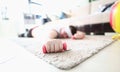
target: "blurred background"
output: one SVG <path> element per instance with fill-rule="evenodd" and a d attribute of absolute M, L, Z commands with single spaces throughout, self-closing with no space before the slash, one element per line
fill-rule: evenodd
<path fill-rule="evenodd" d="M 101 12 L 107 4 L 113 3 L 113 2 L 117 0 L 113 0 L 82 0 L 0 0 L 0 37 L 19 37 L 19 35 L 25 33 L 31 28 L 38 25 L 43 25 L 47 23 L 48 22 L 52 21 L 59 20 L 67 18 L 76 17 L 83 17 L 91 14 L 95 14 Z"/>

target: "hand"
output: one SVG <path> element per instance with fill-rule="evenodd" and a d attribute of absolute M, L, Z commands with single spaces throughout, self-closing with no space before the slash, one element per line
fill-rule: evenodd
<path fill-rule="evenodd" d="M 72 37 L 72 39 L 81 39 L 85 38 L 85 33 L 80 31 L 77 31 Z"/>
<path fill-rule="evenodd" d="M 65 50 L 67 50 L 67 47 L 66 43 L 62 43 L 62 41 L 60 40 L 49 40 L 51 41 L 47 41 L 45 45 L 43 45 L 43 53 L 47 53 L 56 52 L 61 52 Z"/>

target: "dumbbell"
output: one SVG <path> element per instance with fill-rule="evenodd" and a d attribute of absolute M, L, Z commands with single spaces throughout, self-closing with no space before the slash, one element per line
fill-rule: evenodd
<path fill-rule="evenodd" d="M 47 53 L 46 46 L 44 44 L 42 48 L 43 53 Z M 63 49 L 64 51 L 67 50 L 67 44 L 65 43 L 63 43 Z"/>

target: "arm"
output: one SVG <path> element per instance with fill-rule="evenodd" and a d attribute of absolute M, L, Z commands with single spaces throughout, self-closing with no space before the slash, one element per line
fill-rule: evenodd
<path fill-rule="evenodd" d="M 58 32 L 56 30 L 52 29 L 51 31 L 50 29 L 48 36 L 50 39 L 54 39 L 58 37 Z"/>
<path fill-rule="evenodd" d="M 61 52 L 65 50 L 64 48 L 63 50 L 63 42 L 59 39 L 54 39 L 57 38 L 58 34 L 56 30 L 52 29 L 50 29 L 50 30 L 45 28 L 44 26 L 44 28 L 40 27 L 36 27 L 38 28 L 34 28 L 32 31 L 32 35 L 33 37 L 38 39 L 41 40 L 41 44 L 42 46 L 40 50 L 44 53 L 58 52 Z M 43 47 L 44 47 L 44 48 L 43 49 Z M 45 51 L 44 52 L 44 50 L 45 50 Z"/>
<path fill-rule="evenodd" d="M 32 29 L 30 30 L 32 30 L 31 33 L 31 34 L 33 38 L 37 38 L 42 39 L 40 38 L 44 39 L 42 38 L 47 39 L 53 39 L 57 38 L 58 34 L 56 30 L 48 28 L 45 26 L 40 26 L 36 27 Z"/>

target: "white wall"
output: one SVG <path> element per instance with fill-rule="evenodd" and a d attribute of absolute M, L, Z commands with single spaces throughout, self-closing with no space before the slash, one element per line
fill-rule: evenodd
<path fill-rule="evenodd" d="M 40 4 L 42 4 L 42 6 L 34 5 L 35 4 L 32 5 L 31 3 L 31 12 L 34 13 L 39 14 L 40 13 L 44 14 L 42 13 L 52 14 L 53 14 L 53 15 L 57 13 L 58 14 L 60 13 L 58 12 L 65 11 L 70 11 L 70 9 L 75 9 L 75 8 L 83 6 L 88 4 L 89 1 L 87 0 L 31 0 L 32 2 L 36 2 Z"/>
<path fill-rule="evenodd" d="M 10 37 L 15 36 L 17 36 L 17 34 L 22 33 L 25 31 L 24 27 L 24 23 L 23 14 L 24 12 L 28 12 L 28 9 L 27 0 L 1 0 L 0 3 L 0 13 L 4 13 L 6 12 L 6 14 L 4 15 L 0 14 L 0 31 L 0 36 Z M 2 18 L 4 17 L 5 16 L 10 20 L 5 20 L 1 19 Z M 6 11 L 4 12 L 4 11 L 6 7 Z"/>

